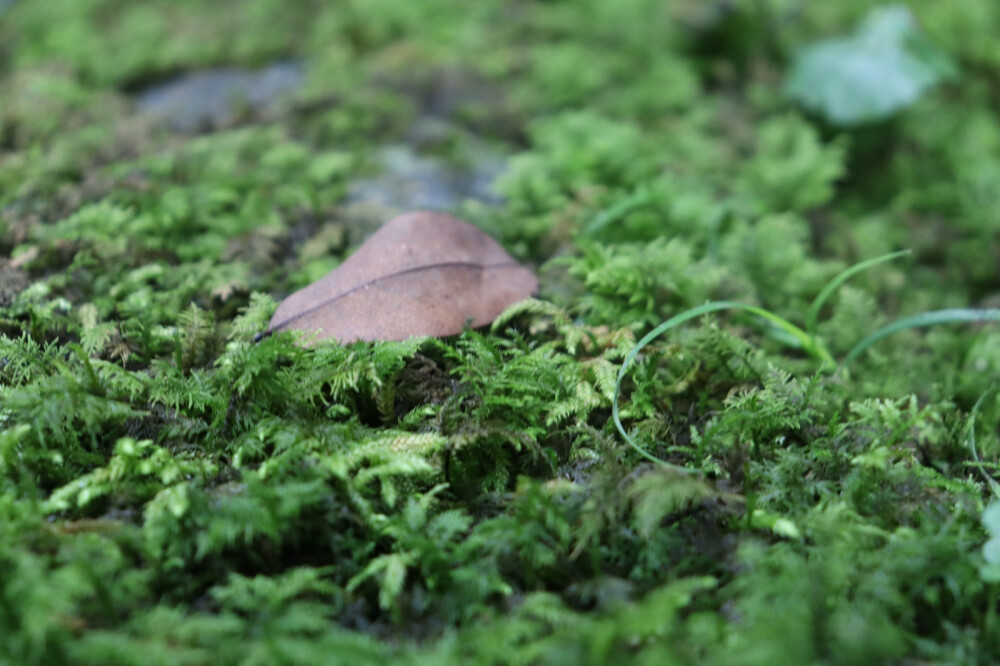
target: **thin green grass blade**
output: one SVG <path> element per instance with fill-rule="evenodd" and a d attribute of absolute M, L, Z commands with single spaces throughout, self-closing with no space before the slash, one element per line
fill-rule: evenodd
<path fill-rule="evenodd" d="M 819 339 L 793 324 L 786 319 L 762 308 L 732 302 L 731 307 L 748 311 L 764 319 L 773 325 L 798 344 L 792 345 L 787 341 L 783 341 L 789 346 L 796 346 L 820 361 L 822 366 L 832 368 L 837 364 L 830 353 Z"/>
<path fill-rule="evenodd" d="M 642 188 L 624 199 L 619 201 L 600 212 L 582 229 L 582 235 L 587 236 L 593 235 L 607 226 L 619 220 L 629 213 L 650 204 L 654 198 L 648 189 Z"/>
<path fill-rule="evenodd" d="M 893 334 L 906 329 L 924 327 L 946 323 L 991 321 L 1000 322 L 1000 309 L 947 309 L 919 314 L 899 320 L 866 337 L 853 347 L 842 362 L 841 367 L 846 367 L 875 343 Z"/>
<path fill-rule="evenodd" d="M 822 344 L 810 336 L 804 331 L 781 317 L 761 308 L 737 302 L 723 301 L 715 301 L 690 309 L 663 322 L 643 337 L 626 356 L 619 371 L 613 396 L 612 413 L 614 422 L 619 432 L 628 444 L 645 458 L 658 464 L 681 470 L 686 469 L 662 461 L 644 450 L 626 431 L 620 419 L 619 400 L 621 385 L 630 366 L 643 348 L 656 338 L 670 329 L 690 320 L 712 312 L 730 309 L 744 310 L 761 317 L 779 328 L 801 343 L 801 347 L 826 364 L 834 364 L 832 357 Z"/>
<path fill-rule="evenodd" d="M 832 278 L 816 297 L 808 309 L 805 320 L 805 329 L 810 335 L 814 334 L 820 312 L 824 304 L 841 285 L 856 274 L 882 263 L 888 262 L 912 253 L 909 249 L 879 256 L 856 264 L 845 269 Z"/>
<path fill-rule="evenodd" d="M 977 466 L 980 472 L 988 484 L 995 498 L 1000 499 L 1000 482 L 998 482 L 983 469 L 976 446 L 975 439 L 975 421 L 979 410 L 985 399 L 996 391 L 998 387 L 994 386 L 981 395 L 971 410 L 967 424 L 967 430 L 966 443 Z"/>
<path fill-rule="evenodd" d="M 742 306 L 741 308 L 761 317 L 770 325 L 769 335 L 775 340 L 789 347 L 801 349 L 821 362 L 821 368 L 831 370 L 836 367 L 836 362 L 821 340 L 793 324 L 787 320 L 766 310 L 752 306 Z"/>

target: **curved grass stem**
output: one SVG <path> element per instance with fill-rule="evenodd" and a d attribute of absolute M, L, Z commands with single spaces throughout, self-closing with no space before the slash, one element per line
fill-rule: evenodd
<path fill-rule="evenodd" d="M 841 285 L 856 274 L 874 266 L 911 254 L 910 249 L 886 254 L 852 265 L 839 273 L 827 283 L 814 300 L 807 311 L 805 319 L 805 329 L 810 335 L 814 334 L 820 312 L 824 304 Z"/>
<path fill-rule="evenodd" d="M 628 444 L 645 458 L 655 463 L 683 470 L 684 468 L 668 464 L 652 455 L 640 446 L 626 431 L 620 419 L 619 397 L 622 383 L 630 366 L 644 347 L 661 334 L 687 321 L 715 311 L 731 309 L 743 310 L 759 316 L 777 327 L 797 342 L 802 349 L 822 362 L 824 367 L 835 365 L 835 361 L 821 341 L 782 317 L 762 308 L 732 301 L 715 301 L 690 309 L 663 322 L 643 337 L 626 356 L 618 373 L 612 404 L 612 417 L 618 430 Z"/>

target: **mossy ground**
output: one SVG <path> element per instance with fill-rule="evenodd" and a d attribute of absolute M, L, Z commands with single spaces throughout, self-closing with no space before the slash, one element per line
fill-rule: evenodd
<path fill-rule="evenodd" d="M 0 10 L 0 272 L 0 662 L 6 664 L 450 663 L 987 664 L 1000 661 L 999 585 L 983 574 L 981 515 L 997 468 L 999 403 L 989 397 L 978 410 L 977 457 L 967 445 L 970 412 L 1000 374 L 1000 334 L 994 325 L 949 325 L 897 334 L 834 376 L 751 319 L 725 313 L 691 322 L 644 349 L 620 396 L 624 423 L 650 453 L 690 472 L 652 466 L 621 440 L 610 418 L 616 373 L 637 338 L 667 317 L 715 298 L 755 304 L 801 324 L 811 300 L 836 273 L 859 261 L 908 247 L 912 257 L 867 270 L 842 287 L 823 313 L 817 332 L 838 359 L 862 337 L 900 316 L 944 308 L 997 306 L 1000 276 L 1000 11 L 994 0 L 911 1 L 930 38 L 954 59 L 961 74 L 894 118 L 856 131 L 837 131 L 791 107 L 780 95 L 781 76 L 797 46 L 850 28 L 872 2 L 764 2 L 353 0 L 343 2 L 25 0 Z M 494 328 L 448 339 L 301 348 L 285 333 L 254 342 L 281 297 L 323 275 L 365 237 L 378 215 L 345 205 L 350 185 L 378 171 L 378 150 L 405 142 L 460 169 L 474 169 L 479 151 L 508 156 L 497 207 L 465 201 L 453 211 L 488 231 L 541 274 L 541 294 Z M 304 63 L 306 82 L 293 98 L 264 114 L 247 107 L 227 124 L 196 136 L 173 133 L 134 111 L 135 91 L 179 73 L 219 65 L 255 68 L 280 59 Z"/>

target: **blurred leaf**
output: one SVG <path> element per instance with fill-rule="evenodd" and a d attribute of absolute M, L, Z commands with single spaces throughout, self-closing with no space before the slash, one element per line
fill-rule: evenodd
<path fill-rule="evenodd" d="M 824 40 L 808 46 L 796 55 L 784 85 L 785 94 L 802 105 L 822 115 L 833 125 L 850 126 L 886 118 L 916 101 L 926 90 L 938 82 L 955 74 L 955 67 L 949 58 L 922 35 L 911 12 L 900 4 L 873 10 L 851 36 Z"/>
<path fill-rule="evenodd" d="M 992 583 L 1000 582 L 1000 502 L 994 501 L 985 508 L 981 516 L 981 522 L 991 537 L 982 547 L 982 555 L 986 563 L 980 566 L 980 576 L 985 582 Z"/>
<path fill-rule="evenodd" d="M 981 518 L 981 522 L 991 536 L 995 538 L 1000 538 L 1000 502 L 994 501 L 983 511 Z M 1000 562 L 1000 557 L 996 561 Z"/>

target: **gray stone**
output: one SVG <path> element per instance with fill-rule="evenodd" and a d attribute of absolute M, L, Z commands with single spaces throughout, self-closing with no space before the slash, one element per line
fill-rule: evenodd
<path fill-rule="evenodd" d="M 453 210 L 466 199 L 474 199 L 493 206 L 501 200 L 489 187 L 503 169 L 504 161 L 499 157 L 485 151 L 473 166 L 466 169 L 456 167 L 439 158 L 419 155 L 408 145 L 400 144 L 381 149 L 378 159 L 383 171 L 374 177 L 355 181 L 348 189 L 347 204 L 383 209 L 387 215 L 416 209 Z"/>
<path fill-rule="evenodd" d="M 135 98 L 138 111 L 163 121 L 176 132 L 192 132 L 210 130 L 234 124 L 244 112 L 260 114 L 272 109 L 283 99 L 287 99 L 301 87 L 304 74 L 302 64 L 295 62 L 279 62 L 256 71 L 225 67 L 188 73 L 140 92 Z"/>

